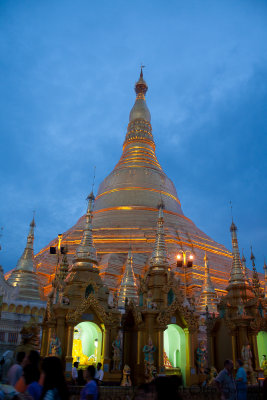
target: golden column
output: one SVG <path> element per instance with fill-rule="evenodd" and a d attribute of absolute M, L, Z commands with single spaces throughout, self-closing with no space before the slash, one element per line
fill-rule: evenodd
<path fill-rule="evenodd" d="M 47 349 L 49 341 L 48 340 L 48 327 L 46 325 L 42 325 L 42 334 L 41 349 L 40 353 L 41 357 L 45 357 L 47 354 Z"/>
<path fill-rule="evenodd" d="M 67 338 L 66 355 L 65 359 L 66 363 L 66 369 L 65 371 L 66 379 L 71 379 L 72 365 L 73 358 L 72 356 L 73 338 L 74 332 L 74 328 L 75 324 L 73 323 L 72 323 L 67 326 Z"/>
<path fill-rule="evenodd" d="M 109 326 L 105 326 L 104 339 L 104 364 L 106 364 L 110 365 L 110 342 L 111 328 Z"/>
<path fill-rule="evenodd" d="M 259 370 L 260 369 L 259 360 L 258 350 L 257 341 L 257 334 L 253 332 L 253 335 L 251 336 L 252 340 L 253 351 L 255 363 L 255 370 Z"/>
<path fill-rule="evenodd" d="M 163 329 L 159 329 L 158 332 L 158 369 L 159 373 L 161 372 L 164 367 L 164 359 L 163 355 L 164 349 L 164 331 Z"/>

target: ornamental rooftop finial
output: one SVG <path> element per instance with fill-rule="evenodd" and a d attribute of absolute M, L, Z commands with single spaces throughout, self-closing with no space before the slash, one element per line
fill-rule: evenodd
<path fill-rule="evenodd" d="M 245 275 L 245 277 L 249 285 L 251 285 L 250 279 L 248 273 L 248 269 L 246 265 L 246 259 L 243 252 L 243 248 L 242 251 L 242 260 L 241 258 L 244 273 Z"/>
<path fill-rule="evenodd" d="M 130 113 L 129 121 L 132 122 L 135 120 L 146 120 L 144 121 L 150 122 L 151 120 L 151 116 L 148 108 L 146 104 L 145 96 L 148 89 L 148 87 L 144 79 L 143 78 L 143 66 L 141 66 L 141 70 L 139 80 L 137 81 L 135 85 L 136 99 L 135 103 Z"/>
<path fill-rule="evenodd" d="M 152 268 L 164 267 L 168 266 L 168 261 L 167 250 L 165 241 L 164 222 L 163 211 L 164 205 L 161 199 L 161 203 L 159 205 L 159 209 L 157 225 L 157 230 L 155 243 L 150 262 Z"/>
<path fill-rule="evenodd" d="M 96 265 L 98 264 L 96 254 L 96 250 L 93 244 L 92 231 L 92 212 L 93 208 L 94 198 L 93 192 L 92 191 L 88 197 L 87 196 L 88 204 L 87 211 L 85 219 L 85 224 L 82 239 L 80 244 L 77 249 L 76 254 L 76 259 L 83 260 L 91 262 Z"/>
<path fill-rule="evenodd" d="M 217 313 L 217 308 L 218 298 L 212 282 L 209 269 L 207 253 L 205 252 L 204 260 L 205 270 L 205 277 L 204 282 L 201 293 L 199 298 L 197 307 L 197 311 L 204 314 L 206 312 L 207 308 L 210 313 Z"/>
<path fill-rule="evenodd" d="M 121 309 L 125 308 L 126 299 L 127 297 L 128 301 L 133 300 L 136 304 L 138 298 L 136 281 L 133 269 L 132 260 L 133 260 L 132 253 L 133 252 L 129 251 L 126 265 L 124 273 L 121 281 L 118 299 L 118 308 L 122 308 Z"/>
<path fill-rule="evenodd" d="M 230 227 L 230 230 L 232 238 L 232 266 L 230 274 L 230 278 L 228 288 L 233 285 L 249 285 L 246 281 L 244 271 L 241 263 L 239 250 L 237 236 L 237 228 L 232 219 L 232 223 Z"/>
<path fill-rule="evenodd" d="M 253 271 L 252 280 L 252 284 L 255 295 L 260 296 L 261 294 L 260 283 L 258 275 L 255 264 L 255 257 L 252 250 L 252 245 L 251 247 L 251 256 L 250 258 L 252 262 Z"/>

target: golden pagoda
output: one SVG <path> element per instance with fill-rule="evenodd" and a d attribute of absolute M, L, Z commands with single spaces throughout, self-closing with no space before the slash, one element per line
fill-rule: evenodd
<path fill-rule="evenodd" d="M 0 295 L 2 298 L 2 306 L 0 322 L 0 355 L 8 350 L 17 351 L 22 348 L 17 345 L 24 346 L 24 350 L 34 349 L 39 342 L 39 329 L 38 324 L 41 323 L 45 310 L 46 302 L 42 297 L 38 280 L 34 265 L 34 249 L 33 251 L 35 222 L 33 217 L 27 239 L 26 245 L 22 255 L 18 260 L 16 268 L 12 270 L 8 280 L 5 279 L 2 269 L 0 269 Z M 29 326 L 35 319 L 36 327 L 35 331 L 38 333 L 34 339 L 32 338 L 33 332 L 26 333 Z"/>
<path fill-rule="evenodd" d="M 200 292 L 205 275 L 205 268 L 203 260 L 206 251 L 211 267 L 210 274 L 218 296 L 225 294 L 230 274 L 231 260 L 231 253 L 222 245 L 217 243 L 204 233 L 183 213 L 180 201 L 173 183 L 163 170 L 156 156 L 154 138 L 152 133 L 151 116 L 146 101 L 146 95 L 148 88 L 141 69 L 139 80 L 135 83 L 136 100 L 130 113 L 129 122 L 123 146 L 122 156 L 112 172 L 106 177 L 99 187 L 94 206 L 93 233 L 94 244 L 96 248 L 99 272 L 105 284 L 115 293 L 119 288 L 127 258 L 128 250 L 130 245 L 135 262 L 133 268 L 136 276 L 143 276 L 149 265 L 149 261 L 155 239 L 155 229 L 157 218 L 159 197 L 161 197 L 165 205 L 163 212 L 165 221 L 165 237 L 170 263 L 175 274 L 187 288 L 189 295 Z M 49 254 L 50 246 L 56 246 L 59 240 L 55 239 L 39 252 L 35 257 L 36 267 L 46 295 L 51 291 L 51 284 L 54 278 L 57 264 L 57 256 Z M 75 225 L 63 234 L 62 244 L 69 249 L 68 255 L 69 265 L 81 240 L 85 216 L 82 216 Z M 183 274 L 181 270 L 173 267 L 176 263 L 176 256 L 179 250 L 188 251 L 194 254 L 194 265 Z"/>
<path fill-rule="evenodd" d="M 221 370 L 225 357 L 236 359 L 241 356 L 243 346 L 249 342 L 253 351 L 253 360 L 255 367 L 259 366 L 257 341 L 261 331 L 267 331 L 264 316 L 264 310 L 260 300 L 246 275 L 245 262 L 241 263 L 235 223 L 231 223 L 232 253 L 214 241 L 196 227 L 192 221 L 184 215 L 174 185 L 161 168 L 156 156 L 150 116 L 145 97 L 148 88 L 141 69 L 140 78 L 135 85 L 136 99 L 131 111 L 121 158 L 113 170 L 101 184 L 95 199 L 92 192 L 88 198 L 88 206 L 86 214 L 80 218 L 76 225 L 62 235 L 62 246 L 68 248 L 58 271 L 58 257 L 49 253 L 49 247 L 59 243 L 55 239 L 36 256 L 37 269 L 41 277 L 48 300 L 43 327 L 41 356 L 54 355 L 62 357 L 65 362 L 67 378 L 71 376 L 71 369 L 74 361 L 78 361 L 83 368 L 91 363 L 102 362 L 107 380 L 120 382 L 122 366 L 127 365 L 131 368 L 131 378 L 134 384 L 151 380 L 153 372 L 181 374 L 186 385 L 202 381 L 196 372 L 196 354 L 199 349 L 200 325 L 206 323 L 205 338 L 207 345 L 209 365 Z M 176 259 L 179 252 L 185 257 L 189 252 L 193 259 L 182 272 Z M 193 298 L 199 296 L 196 310 Z M 217 294 L 220 299 L 217 312 Z M 261 336 L 264 344 L 265 332 Z M 71 265 L 67 273 L 67 264 Z"/>

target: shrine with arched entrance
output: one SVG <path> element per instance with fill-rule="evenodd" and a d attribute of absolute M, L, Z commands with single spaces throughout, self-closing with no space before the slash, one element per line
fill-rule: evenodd
<path fill-rule="evenodd" d="M 164 332 L 164 346 L 163 344 L 164 352 L 164 367 L 172 372 L 176 370 L 180 369 L 183 377 L 185 380 L 185 376 L 186 354 L 187 349 L 186 346 L 186 341 L 185 334 L 183 330 L 179 325 L 175 324 L 169 324 Z"/>

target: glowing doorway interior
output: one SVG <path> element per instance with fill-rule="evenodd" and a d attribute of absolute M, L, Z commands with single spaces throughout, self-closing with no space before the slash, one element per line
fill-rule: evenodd
<path fill-rule="evenodd" d="M 181 369 L 183 377 L 185 378 L 186 355 L 185 346 L 185 335 L 183 329 L 179 326 L 175 324 L 170 324 L 164 332 L 164 351 L 172 367 L 175 368 L 179 367 Z M 166 367 L 166 362 L 165 365 Z"/>
<path fill-rule="evenodd" d="M 267 357 L 267 332 L 263 331 L 260 331 L 257 336 L 257 340 L 258 352 L 260 364 L 262 363 L 263 359 L 263 355 L 266 355 L 266 359 Z"/>
<path fill-rule="evenodd" d="M 101 330 L 95 323 L 91 322 L 82 322 L 74 328 L 73 348 L 72 352 L 73 362 L 78 361 L 80 366 L 94 364 L 92 363 L 100 362 L 101 357 L 102 341 L 102 334 Z"/>

